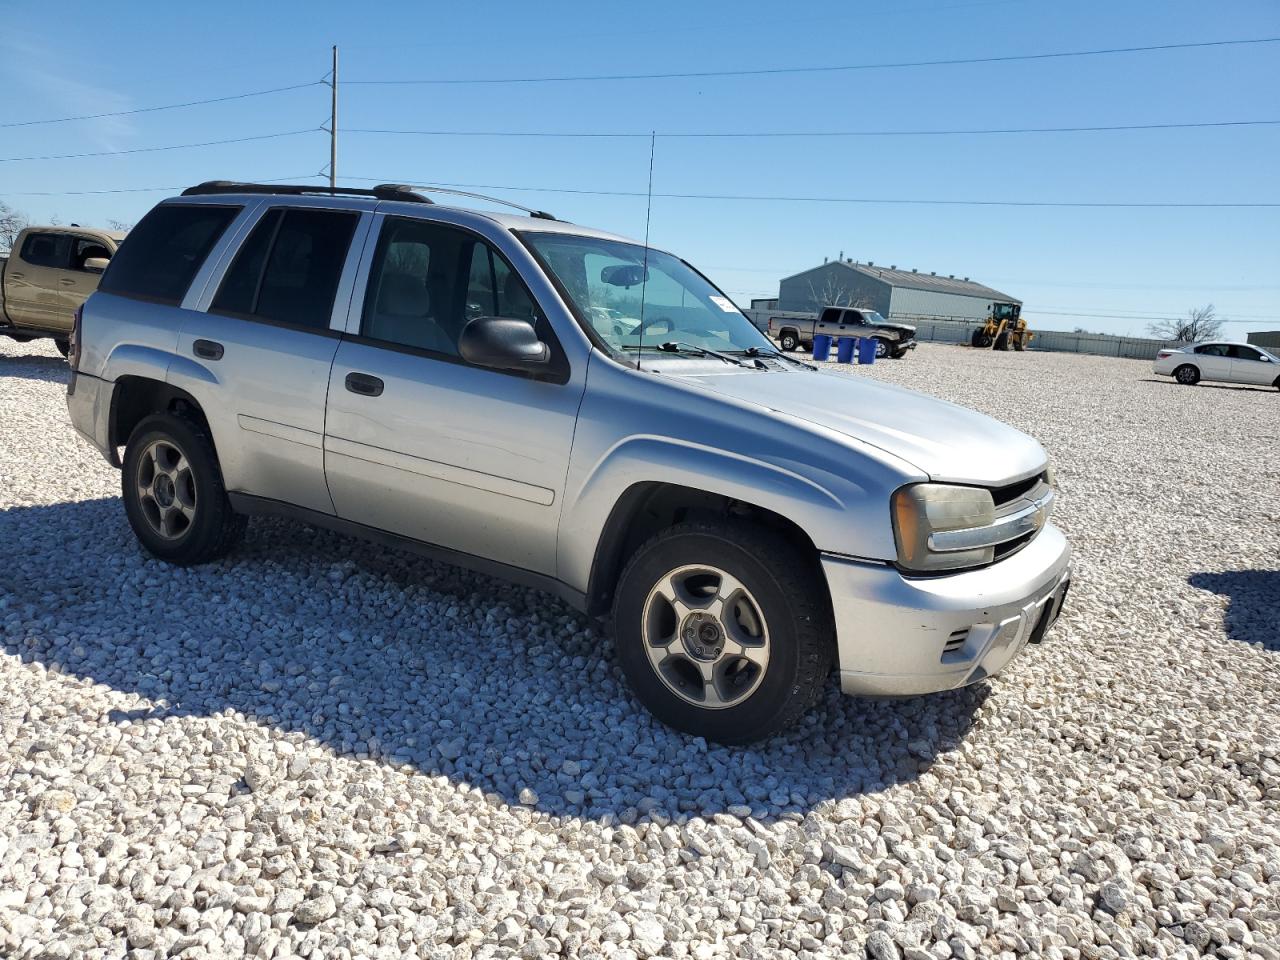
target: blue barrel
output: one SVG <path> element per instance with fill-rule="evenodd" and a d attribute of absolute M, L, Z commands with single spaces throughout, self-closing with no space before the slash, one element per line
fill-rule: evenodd
<path fill-rule="evenodd" d="M 855 350 L 859 342 L 860 338 L 854 337 L 840 337 L 837 342 L 837 362 L 843 364 L 848 364 L 853 362 Z"/>
<path fill-rule="evenodd" d="M 817 361 L 829 361 L 832 336 L 821 334 L 815 334 L 813 341 L 813 359 Z"/>
<path fill-rule="evenodd" d="M 874 363 L 876 353 L 877 339 L 870 337 L 865 338 L 861 338 L 858 349 L 858 362 L 861 364 L 870 364 Z"/>

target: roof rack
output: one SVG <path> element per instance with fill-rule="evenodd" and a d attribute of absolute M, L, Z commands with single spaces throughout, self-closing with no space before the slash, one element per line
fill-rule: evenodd
<path fill-rule="evenodd" d="M 182 191 L 182 196 L 190 196 L 245 193 L 254 194 L 343 196 L 373 197 L 377 199 L 432 204 L 431 200 L 407 186 L 394 184 L 383 184 L 367 188 L 356 188 L 290 184 L 266 184 L 229 181 L 208 181 Z"/>
<path fill-rule="evenodd" d="M 432 193 L 441 193 L 450 195 L 474 198 L 510 207 L 521 211 L 534 218 L 557 221 L 557 217 L 546 211 L 534 209 L 512 201 L 479 193 L 429 185 L 404 186 L 399 189 L 412 190 L 419 190 Z"/>

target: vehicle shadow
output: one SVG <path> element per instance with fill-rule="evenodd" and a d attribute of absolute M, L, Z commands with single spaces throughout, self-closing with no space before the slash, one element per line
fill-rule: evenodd
<path fill-rule="evenodd" d="M 1280 570 L 1251 570 L 1195 573 L 1187 579 L 1191 586 L 1218 594 L 1228 598 L 1225 626 L 1227 634 L 1231 639 L 1247 643 L 1260 643 L 1269 650 L 1280 651 Z"/>
<path fill-rule="evenodd" d="M 65 359 L 60 356 L 47 356 L 35 354 L 20 355 L 8 352 L 0 352 L 0 377 L 13 377 L 61 383 L 66 383 L 69 375 L 69 368 Z"/>
<path fill-rule="evenodd" d="M 611 642 L 597 625 L 549 595 L 280 519 L 255 521 L 243 546 L 230 558 L 198 568 L 170 567 L 143 554 L 127 526 L 118 498 L 0 510 L 0 563 L 9 573 L 0 590 L 0 646 L 9 654 L 148 698 L 150 708 L 121 707 L 114 717 L 214 714 L 231 710 L 286 732 L 300 732 L 342 754 L 365 756 L 481 789 L 510 803 L 531 803 L 543 811 L 630 822 L 648 813 L 708 815 L 747 805 L 765 820 L 914 779 L 965 738 L 990 690 L 986 684 L 933 697 L 876 701 L 842 697 L 833 677 L 820 703 L 795 730 L 751 748 L 727 748 L 677 733 L 659 724 L 630 696 L 614 661 Z"/>
<path fill-rule="evenodd" d="M 1274 387 L 1263 385 L 1236 385 L 1221 383 L 1213 383 L 1201 381 L 1195 385 L 1196 389 L 1202 388 L 1209 389 L 1242 392 L 1265 392 L 1274 390 Z M 1170 379 L 1152 378 L 1143 378 L 1141 382 L 1155 383 L 1186 390 L 1186 386 Z"/>

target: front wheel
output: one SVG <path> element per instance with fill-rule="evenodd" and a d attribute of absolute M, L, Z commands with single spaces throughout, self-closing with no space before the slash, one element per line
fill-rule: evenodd
<path fill-rule="evenodd" d="M 982 327 L 975 329 L 971 337 L 971 345 L 976 348 L 985 349 L 991 347 L 992 343 L 992 339 Z"/>
<path fill-rule="evenodd" d="M 790 352 L 795 351 L 799 344 L 797 336 L 793 333 L 787 332 L 782 335 L 780 339 L 780 344 L 783 351 Z"/>
<path fill-rule="evenodd" d="M 155 557 L 181 566 L 211 561 L 229 552 L 243 536 L 247 518 L 232 512 L 212 443 L 194 423 L 170 414 L 154 414 L 143 419 L 132 432 L 127 443 L 122 468 L 122 493 L 127 517 L 139 542 Z"/>
<path fill-rule="evenodd" d="M 1190 364 L 1184 364 L 1176 369 L 1173 374 L 1176 381 L 1181 384 L 1191 386 L 1197 384 L 1201 378 L 1198 368 Z"/>
<path fill-rule="evenodd" d="M 794 723 L 817 699 L 834 660 L 834 633 L 829 602 L 820 585 L 824 582 L 814 557 L 777 533 L 728 522 L 679 524 L 655 536 L 637 550 L 619 580 L 613 616 L 619 662 L 636 696 L 659 719 L 676 729 L 722 743 L 747 743 L 773 735 Z"/>
<path fill-rule="evenodd" d="M 875 338 L 875 359 L 883 359 L 889 354 L 889 344 L 883 339 L 879 338 Z"/>

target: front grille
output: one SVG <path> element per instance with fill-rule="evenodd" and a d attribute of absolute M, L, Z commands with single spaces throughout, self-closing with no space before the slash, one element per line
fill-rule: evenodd
<path fill-rule="evenodd" d="M 1043 473 L 1009 485 L 991 489 L 994 502 L 997 508 L 1030 493 L 1046 479 Z"/>

